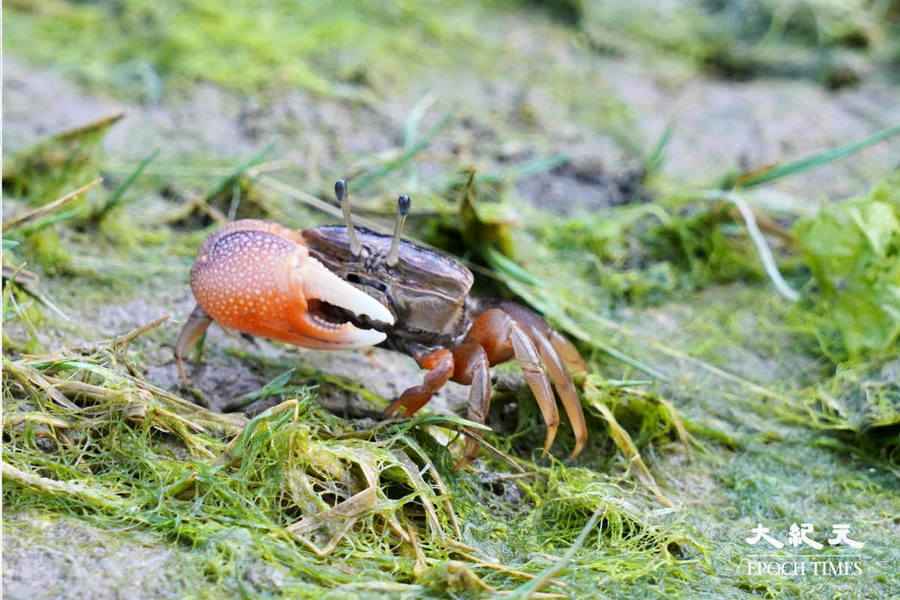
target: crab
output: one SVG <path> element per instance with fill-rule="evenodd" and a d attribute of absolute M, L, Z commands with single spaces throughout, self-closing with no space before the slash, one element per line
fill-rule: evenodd
<path fill-rule="evenodd" d="M 409 196 L 400 195 L 393 236 L 353 225 L 347 183 L 341 179 L 334 186 L 345 224 L 293 230 L 272 222 L 248 219 L 231 222 L 206 239 L 191 270 L 191 288 L 197 304 L 177 339 L 175 355 L 182 381 L 187 381 L 183 358 L 213 322 L 225 328 L 306 348 L 333 350 L 379 346 L 410 355 L 426 372 L 423 382 L 404 391 L 385 411 L 385 417 L 409 417 L 422 408 L 449 380 L 470 386 L 467 419 L 483 424 L 488 416 L 492 393 L 489 367 L 514 359 L 518 361 L 546 425 L 543 453 L 549 453 L 560 423 L 557 395 L 574 432 L 573 458 L 584 448 L 589 433 L 572 375 L 585 371 L 585 363 L 574 345 L 536 313 L 511 301 L 482 299 L 469 295 L 475 278 L 469 268 L 448 255 L 402 239 L 402 229 L 411 205 Z M 460 463 L 465 466 L 476 457 L 481 443 L 469 434 Z"/>

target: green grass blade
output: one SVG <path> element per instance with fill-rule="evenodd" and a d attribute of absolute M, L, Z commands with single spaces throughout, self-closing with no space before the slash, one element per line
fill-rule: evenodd
<path fill-rule="evenodd" d="M 244 162 L 239 164 L 231 173 L 221 179 L 216 185 L 211 188 L 206 197 L 211 198 L 221 193 L 232 186 L 246 171 L 262 163 L 274 148 L 274 144 L 269 144 Z"/>
<path fill-rule="evenodd" d="M 645 173 L 649 174 L 658 171 L 661 167 L 665 158 L 665 151 L 672 137 L 674 130 L 674 123 L 669 123 L 666 127 L 653 149 L 645 161 L 644 166 Z"/>
<path fill-rule="evenodd" d="M 73 218 L 81 214 L 81 210 L 77 208 L 49 215 L 16 229 L 16 234 L 26 237 L 54 224 Z"/>
<path fill-rule="evenodd" d="M 422 151 L 429 147 L 434 138 L 450 124 L 451 116 L 446 113 L 437 124 L 427 131 L 423 137 L 407 148 L 398 156 L 382 165 L 377 169 L 364 173 L 352 181 L 353 190 L 358 192 L 364 190 L 380 179 L 404 166 Z"/>
<path fill-rule="evenodd" d="M 569 162 L 569 157 L 562 154 L 558 154 L 545 157 L 539 157 L 511 167 L 502 171 L 496 175 L 486 174 L 483 176 L 476 175 L 476 180 L 492 181 L 490 180 L 514 182 L 522 178 L 550 171 Z"/>
<path fill-rule="evenodd" d="M 115 189 L 98 212 L 95 218 L 96 221 L 101 221 L 120 204 L 126 192 L 140 176 L 151 162 L 156 159 L 160 152 L 159 147 L 141 161 L 125 180 Z"/>
<path fill-rule="evenodd" d="M 292 368 L 277 376 L 258 390 L 245 394 L 239 398 L 235 406 L 244 406 L 256 400 L 283 394 L 289 391 L 288 385 L 296 369 Z"/>
<path fill-rule="evenodd" d="M 900 134 L 900 124 L 878 132 L 862 140 L 835 148 L 829 149 L 789 163 L 773 166 L 760 172 L 753 172 L 737 178 L 737 188 L 748 188 L 758 186 L 792 175 L 816 168 L 852 155 L 864 149 Z"/>

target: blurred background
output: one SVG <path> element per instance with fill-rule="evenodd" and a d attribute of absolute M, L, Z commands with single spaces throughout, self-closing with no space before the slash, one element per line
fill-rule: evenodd
<path fill-rule="evenodd" d="M 896 565 L 900 399 L 900 6 L 899 0 L 492 0 L 397 2 L 266 0 L 6 0 L 3 23 L 4 587 L 11 597 L 200 597 L 382 593 L 419 597 L 520 590 L 577 544 L 584 544 L 550 593 L 592 598 L 598 589 L 617 597 L 853 597 L 861 589 L 893 598 L 897 575 L 876 565 Z M 576 463 L 562 463 L 574 440 L 563 426 L 552 457 L 540 456 L 541 421 L 514 365 L 498 368 L 490 452 L 468 473 L 451 472 L 452 457 L 419 426 L 363 440 L 354 421 L 322 413 L 319 403 L 344 416 L 377 409 L 423 377 L 409 358 L 386 352 L 301 353 L 259 339 L 254 345 L 213 328 L 189 390 L 179 386 L 171 347 L 193 304 L 187 277 L 198 247 L 212 231 L 234 218 L 265 218 L 299 229 L 338 221 L 331 189 L 336 178 L 350 178 L 357 220 L 389 230 L 399 192 L 414 198 L 407 234 L 459 257 L 477 273 L 477 293 L 513 298 L 539 311 L 577 343 L 591 366 L 582 395 L 592 443 Z M 811 521 L 822 530 L 849 517 L 869 561 L 864 579 L 783 581 L 739 576 L 745 533 L 760 522 L 783 534 L 792 523 Z M 377 468 L 346 456 L 376 456 L 386 473 L 379 504 L 326 559 L 284 534 L 287 524 L 360 491 L 360 473 Z M 428 450 L 410 454 L 423 471 L 444 474 L 463 530 L 449 545 L 432 536 L 419 547 L 392 529 L 401 518 L 422 527 L 432 488 L 399 475 L 410 463 L 389 463 L 408 432 Z M 254 414 L 284 399 L 297 399 L 303 416 L 271 425 L 280 444 L 241 438 L 259 466 L 209 466 Z M 284 464 L 316 479 L 330 495 L 305 504 L 285 482 Z M 431 404 L 438 413 L 463 410 L 468 391 L 452 384 Z M 334 460 L 324 467 L 290 450 L 296 438 Z M 595 511 L 604 511 L 598 535 L 576 541 Z M 449 502 L 438 507 L 446 532 L 455 521 Z"/>

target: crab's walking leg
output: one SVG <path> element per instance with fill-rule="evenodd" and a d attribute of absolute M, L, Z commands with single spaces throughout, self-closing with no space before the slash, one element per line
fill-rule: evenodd
<path fill-rule="evenodd" d="M 186 373 L 184 366 L 184 359 L 188 352 L 193 347 L 206 331 L 212 322 L 212 320 L 199 305 L 195 306 L 188 319 L 182 329 L 177 340 L 175 351 L 175 358 L 180 380 L 185 385 L 189 384 L 190 380 Z"/>
<path fill-rule="evenodd" d="M 386 409 L 385 416 L 411 416 L 427 403 L 436 392 L 451 378 L 460 383 L 470 385 L 468 416 L 470 420 L 480 423 L 485 423 L 490 407 L 491 391 L 488 356 L 484 349 L 478 343 L 468 342 L 450 349 L 440 349 L 426 355 L 418 360 L 420 366 L 429 370 L 422 384 L 408 389 Z M 457 463 L 456 468 L 463 467 L 477 456 L 479 442 L 473 438 L 468 436 L 463 458 Z"/>
<path fill-rule="evenodd" d="M 544 334 L 533 331 L 532 339 L 539 350 L 542 363 L 548 374 L 562 403 L 573 430 L 575 438 L 575 446 L 571 453 L 570 459 L 581 453 L 587 441 L 588 431 L 583 412 L 577 392 L 573 383 L 563 364 L 563 362 L 551 342 Z"/>
<path fill-rule="evenodd" d="M 449 380 L 470 386 L 468 419 L 480 423 L 485 423 L 490 409 L 491 393 L 489 366 L 515 358 L 522 368 L 527 383 L 541 411 L 546 427 L 544 454 L 548 453 L 556 437 L 560 419 L 553 388 L 563 404 L 573 429 L 576 443 L 571 456 L 577 456 L 584 448 L 588 433 L 578 394 L 566 368 L 576 370 L 585 366 L 575 347 L 555 332 L 538 316 L 517 305 L 505 303 L 499 307 L 486 310 L 476 317 L 464 342 L 450 349 L 437 350 L 418 359 L 420 366 L 429 370 L 423 383 L 407 390 L 385 410 L 386 416 L 410 416 L 420 409 Z M 480 443 L 471 435 L 466 442 L 463 458 L 457 463 L 457 467 L 466 465 L 476 457 Z"/>
<path fill-rule="evenodd" d="M 515 319 L 504 310 L 497 308 L 492 308 L 483 312 L 475 319 L 467 339 L 476 342 L 485 349 L 490 364 L 497 364 L 515 357 L 523 370 L 525 378 L 540 409 L 547 428 L 544 449 L 544 453 L 548 452 L 555 438 L 559 424 L 559 416 L 555 398 L 546 374 L 542 368 L 539 351 L 531 339 Z"/>
<path fill-rule="evenodd" d="M 575 346 L 565 337 L 557 331 L 550 329 L 548 335 L 551 343 L 559 356 L 565 364 L 569 372 L 574 375 L 584 375 L 587 371 L 587 366 L 583 358 Z"/>
<path fill-rule="evenodd" d="M 521 306 L 510 302 L 505 302 L 500 305 L 500 309 L 507 313 L 527 334 L 538 349 L 543 367 L 549 375 L 558 396 L 564 407 L 575 437 L 575 446 L 571 454 L 573 458 L 582 452 L 587 440 L 588 431 L 580 401 L 569 372 L 582 374 L 586 372 L 586 366 L 576 347 L 560 334 L 552 329 L 540 316 Z"/>
<path fill-rule="evenodd" d="M 547 428 L 543 452 L 548 453 L 555 439 L 559 424 L 559 416 L 555 398 L 551 389 L 547 375 L 541 367 L 540 358 L 537 349 L 528 335 L 510 318 L 510 340 L 513 346 L 514 354 L 523 371 L 524 376 L 533 394 L 542 413 Z"/>
<path fill-rule="evenodd" d="M 490 410 L 491 396 L 491 385 L 488 356 L 482 347 L 475 344 L 469 344 L 472 348 L 471 352 L 467 352 L 468 358 L 466 367 L 467 373 L 471 380 L 470 385 L 469 400 L 467 416 L 469 420 L 479 423 L 484 424 L 487 419 Z M 480 444 L 476 438 L 469 436 L 466 441 L 463 457 L 454 465 L 457 469 L 465 466 L 477 457 Z"/>
<path fill-rule="evenodd" d="M 409 388 L 385 410 L 385 416 L 402 416 L 407 417 L 412 415 L 428 402 L 434 394 L 444 386 L 454 372 L 454 357 L 449 349 L 440 349 L 426 355 L 418 360 L 420 366 L 429 370 L 422 384 Z"/>

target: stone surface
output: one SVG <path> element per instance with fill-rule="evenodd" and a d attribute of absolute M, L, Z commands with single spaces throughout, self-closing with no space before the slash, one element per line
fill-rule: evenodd
<path fill-rule="evenodd" d="M 83 521 L 70 517 L 32 513 L 16 513 L 3 516 L 3 597 L 9 600 L 82 600 L 159 599 L 183 597 L 185 588 L 183 568 L 179 561 L 182 550 L 146 535 L 125 531 L 99 529 Z"/>

